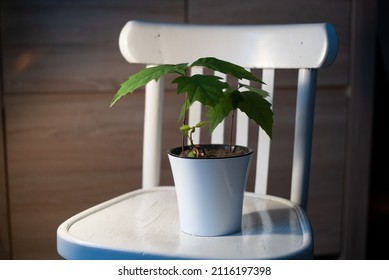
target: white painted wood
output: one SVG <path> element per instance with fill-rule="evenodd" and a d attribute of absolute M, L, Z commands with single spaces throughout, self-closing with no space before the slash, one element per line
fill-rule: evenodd
<path fill-rule="evenodd" d="M 119 46 L 122 54 L 126 60 L 132 63 L 142 63 L 153 64 L 190 62 L 205 56 L 213 56 L 239 64 L 249 68 L 315 68 L 329 66 L 335 58 L 337 50 L 337 36 L 333 25 L 324 23 L 302 24 L 268 25 L 202 25 L 167 23 L 158 23 L 135 21 L 129 21 L 121 31 L 119 39 Z M 231 43 L 232 38 L 237 43 Z"/>
<path fill-rule="evenodd" d="M 192 105 L 189 110 L 188 115 L 188 123 L 190 126 L 194 126 L 201 121 L 202 107 L 200 102 L 196 101 Z M 196 144 L 200 143 L 201 131 L 202 130 L 198 129 L 193 133 L 192 138 L 194 143 Z M 200 67 L 193 67 L 191 70 L 191 75 L 202 74 L 204 70 Z M 188 140 L 188 145 L 189 143 L 189 138 Z"/>
<path fill-rule="evenodd" d="M 311 150 L 312 142 L 313 126 L 314 108 L 315 96 L 316 78 L 317 70 L 309 69 L 300 69 L 298 76 L 298 85 L 296 111 L 294 147 L 293 158 L 292 173 L 291 200 L 306 209 L 308 201 L 309 176 L 310 170 Z"/>
<path fill-rule="evenodd" d="M 59 254 L 68 259 L 161 258 L 225 258 L 238 259 L 313 258 L 312 231 L 305 211 L 307 204 L 315 93 L 317 68 L 329 66 L 336 57 L 338 41 L 334 27 L 327 23 L 282 25 L 234 26 L 175 24 L 132 21 L 126 24 L 120 34 L 119 45 L 123 56 L 131 63 L 153 64 L 190 62 L 200 57 L 213 56 L 239 64 L 246 68 L 264 68 L 263 78 L 268 85 L 266 90 L 273 94 L 275 87 L 274 80 L 276 68 L 299 69 L 298 82 L 293 165 L 291 188 L 291 201 L 266 195 L 270 141 L 261 134 L 259 140 L 256 186 L 254 190 L 260 194 L 245 194 L 244 213 L 241 233 L 223 237 L 199 238 L 181 233 L 179 229 L 174 188 L 146 188 L 150 186 L 158 186 L 159 174 L 161 125 L 163 81 L 146 87 L 145 142 L 148 151 L 144 153 L 143 168 L 147 169 L 143 175 L 143 189 L 128 193 L 85 211 L 67 220 L 58 228 L 57 241 Z M 190 122 L 195 123 L 201 119 L 201 107 L 191 113 Z M 247 143 L 246 135 L 238 142 Z M 246 124 L 243 134 L 249 133 Z M 231 44 L 231 38 L 239 44 Z"/>
<path fill-rule="evenodd" d="M 248 145 L 249 129 L 249 120 L 246 114 L 239 110 L 237 110 L 236 113 L 236 141 L 235 141 L 237 145 L 246 146 Z M 239 81 L 243 84 L 248 85 L 250 84 L 248 80 L 243 79 Z"/>
<path fill-rule="evenodd" d="M 57 235 L 58 250 L 65 259 L 153 259 L 157 258 L 168 259 L 174 258 L 197 259 L 266 259 L 311 258 L 313 247 L 311 232 L 307 218 L 300 208 L 287 200 L 270 196 L 262 196 L 246 193 L 242 227 L 242 232 L 223 237 L 200 237 L 182 233 L 180 229 L 175 190 L 171 187 L 159 187 L 146 190 L 140 190 L 128 193 L 96 206 L 73 217 L 58 228 Z"/>
<path fill-rule="evenodd" d="M 270 147 L 271 141 L 268 135 L 259 127 L 258 137 L 257 160 L 256 166 L 255 187 L 254 192 L 260 194 L 267 194 L 267 186 L 269 166 L 270 154 Z M 262 85 L 262 89 L 263 89 L 269 93 L 268 100 L 272 105 L 273 109 L 274 109 L 273 99 L 274 93 L 275 73 L 275 69 L 263 69 L 262 78 L 263 81 L 267 83 Z"/>
<path fill-rule="evenodd" d="M 224 138 L 225 122 L 223 121 L 216 127 L 211 136 L 211 143 L 214 144 L 223 144 L 225 143 Z M 226 81 L 227 80 L 227 76 L 223 73 L 217 72 L 216 70 L 215 75 L 216 75 L 222 78 L 222 81 Z"/>
<path fill-rule="evenodd" d="M 143 149 L 142 187 L 147 188 L 157 186 L 160 180 L 161 143 L 162 125 L 164 86 L 164 80 L 163 78 L 158 81 L 153 81 L 146 85 L 145 94 L 145 102 L 144 125 L 143 147 L 147 147 L 147 149 Z"/>

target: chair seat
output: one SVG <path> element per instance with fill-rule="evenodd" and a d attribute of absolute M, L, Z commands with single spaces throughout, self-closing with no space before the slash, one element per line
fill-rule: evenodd
<path fill-rule="evenodd" d="M 231 235 L 216 237 L 202 237 L 189 235 L 180 231 L 178 211 L 175 191 L 174 187 L 158 187 L 147 189 L 141 189 L 124 194 L 82 212 L 70 218 L 60 225 L 57 231 L 57 249 L 60 255 L 66 259 L 308 259 L 313 257 L 313 242 L 311 228 L 305 212 L 298 206 L 285 199 L 268 195 L 260 195 L 246 192 L 243 212 L 242 231 Z"/>

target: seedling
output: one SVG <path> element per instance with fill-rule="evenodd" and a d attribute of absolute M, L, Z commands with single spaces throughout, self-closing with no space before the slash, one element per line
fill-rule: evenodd
<path fill-rule="evenodd" d="M 245 113 L 248 117 L 256 122 L 268 135 L 271 139 L 272 135 L 273 114 L 270 103 L 266 99 L 268 93 L 261 89 L 260 85 L 265 83 L 241 66 L 222 60 L 212 57 L 201 58 L 190 64 L 186 63 L 176 64 L 165 64 L 143 69 L 129 77 L 121 86 L 115 95 L 111 103 L 111 107 L 122 97 L 133 92 L 153 80 L 157 80 L 168 74 L 175 74 L 179 76 L 171 82 L 177 85 L 177 94 L 186 93 L 184 104 L 181 109 L 179 118 L 182 120 L 183 124 L 180 129 L 184 137 L 188 137 L 192 151 L 191 156 L 199 157 L 204 156 L 198 148 L 200 146 L 193 143 L 192 135 L 196 129 L 201 127 L 208 123 L 210 127 L 210 133 L 226 118 L 231 114 L 233 119 L 234 111 L 238 109 Z M 186 124 L 186 112 L 195 101 L 197 101 L 204 105 L 208 110 L 208 120 L 199 123 L 192 127 Z M 189 69 L 197 66 L 204 67 L 227 75 L 227 81 L 223 81 L 222 78 L 215 75 L 199 74 L 191 76 L 187 74 Z M 239 80 L 245 79 L 251 82 L 251 86 L 239 82 L 234 85 L 228 82 L 228 75 Z"/>

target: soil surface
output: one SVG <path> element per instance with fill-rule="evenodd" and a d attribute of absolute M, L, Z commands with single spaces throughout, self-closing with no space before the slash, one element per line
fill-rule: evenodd
<path fill-rule="evenodd" d="M 247 148 L 236 146 L 229 147 L 228 145 L 224 146 L 223 145 L 217 146 L 206 145 L 202 146 L 200 145 L 195 147 L 197 153 L 199 158 L 211 158 L 230 157 L 242 155 L 246 153 L 247 153 Z M 182 152 L 181 151 L 180 157 L 194 157 L 190 155 L 193 151 L 188 148 Z"/>

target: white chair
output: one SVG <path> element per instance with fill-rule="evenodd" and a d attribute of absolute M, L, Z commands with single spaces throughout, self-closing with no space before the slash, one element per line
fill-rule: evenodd
<path fill-rule="evenodd" d="M 306 214 L 308 189 L 317 69 L 331 65 L 336 56 L 338 44 L 336 30 L 329 23 L 307 24 L 234 26 L 230 25 L 206 25 L 155 23 L 130 20 L 122 29 L 119 40 L 120 49 L 125 59 L 131 63 L 154 64 L 191 62 L 201 57 L 211 56 L 242 65 L 249 69 L 260 68 L 271 100 L 273 93 L 276 69 L 298 69 L 298 78 L 293 165 L 290 200 L 266 194 L 270 141 L 264 133 L 259 135 L 255 189 L 255 193 L 246 193 L 242 225 L 242 231 L 236 234 L 218 237 L 201 237 L 188 235 L 180 231 L 178 214 L 174 187 L 159 187 L 160 172 L 162 105 L 164 86 L 163 80 L 146 85 L 144 140 L 143 145 L 154 149 L 143 149 L 143 187 L 137 190 L 127 193 L 77 214 L 60 225 L 57 231 L 57 250 L 64 259 L 313 259 L 313 238 L 311 226 Z M 248 119 L 239 115 L 236 136 L 238 145 L 248 145 Z M 218 127 L 212 137 L 212 142 L 219 142 L 223 137 L 223 129 Z M 201 112 L 199 106 L 196 111 L 190 113 L 190 122 L 196 122 Z"/>

